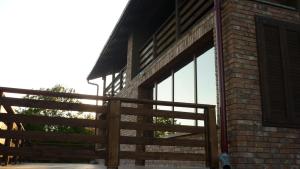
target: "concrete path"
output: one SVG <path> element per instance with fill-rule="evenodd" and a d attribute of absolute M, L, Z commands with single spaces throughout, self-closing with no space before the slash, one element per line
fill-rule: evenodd
<path fill-rule="evenodd" d="M 106 169 L 106 167 L 102 165 L 84 164 L 62 164 L 44 163 L 29 163 L 27 164 L 21 164 L 5 166 L 6 167 L 2 166 L 0 168 L 3 169 Z M 122 166 L 118 168 L 121 169 L 174 169 L 172 168 L 160 168 L 154 167 L 156 168 L 144 167 L 125 166 L 122 167 Z M 184 166 L 184 169 L 205 169 L 203 168 L 185 168 Z"/>

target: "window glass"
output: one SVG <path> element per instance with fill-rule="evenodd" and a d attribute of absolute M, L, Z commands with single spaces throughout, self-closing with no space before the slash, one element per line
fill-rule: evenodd
<path fill-rule="evenodd" d="M 158 82 L 157 89 L 157 100 L 162 101 L 172 101 L 172 79 L 170 75 L 168 78 L 159 83 Z M 162 110 L 172 110 L 172 107 L 170 106 L 157 106 L 157 109 Z"/>
<path fill-rule="evenodd" d="M 195 103 L 195 87 L 194 71 L 195 71 L 194 67 L 194 63 L 193 61 L 188 64 L 176 72 L 175 71 L 174 78 L 174 101 L 176 102 L 180 102 Z M 194 125 L 195 121 L 194 120 L 176 119 L 175 118 L 175 122 L 178 124 L 187 125 Z M 176 111 L 189 112 L 194 113 L 195 109 L 194 108 L 174 107 L 175 112 Z"/>
<path fill-rule="evenodd" d="M 207 51 L 203 54 L 197 58 L 197 103 L 200 104 L 206 104 L 215 105 L 217 104 L 216 83 L 215 59 L 215 48 L 211 48 L 211 49 Z M 204 109 L 198 109 L 198 113 L 204 113 Z M 203 126 L 203 121 L 198 121 L 199 126 Z"/>

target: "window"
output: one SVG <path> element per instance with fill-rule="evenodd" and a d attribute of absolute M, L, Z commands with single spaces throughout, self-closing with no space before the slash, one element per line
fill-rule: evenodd
<path fill-rule="evenodd" d="M 258 52 L 259 58 L 260 76 L 262 100 L 263 118 L 263 124 L 267 126 L 298 127 L 300 127 L 300 25 L 293 24 L 279 21 L 262 17 L 256 17 Z"/>
<path fill-rule="evenodd" d="M 214 48 L 207 49 L 207 51 L 200 55 L 195 57 L 192 61 L 187 64 L 179 69 L 172 70 L 170 74 L 167 78 L 160 82 L 155 85 L 153 91 L 153 95 L 155 100 L 159 100 L 181 102 L 194 103 L 216 105 L 216 87 L 215 56 L 215 52 Z M 196 113 L 204 113 L 204 109 L 186 108 L 181 107 L 161 106 L 155 107 L 156 108 L 162 110 L 172 110 L 185 112 Z M 181 119 L 175 119 L 175 123 L 183 125 L 198 125 L 203 126 L 203 121 L 199 120 L 200 121 Z"/>

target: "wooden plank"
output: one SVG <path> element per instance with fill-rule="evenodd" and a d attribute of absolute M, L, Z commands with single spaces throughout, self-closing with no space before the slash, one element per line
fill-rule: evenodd
<path fill-rule="evenodd" d="M 148 57 L 147 60 L 146 60 L 142 63 L 140 65 L 140 69 L 143 69 L 148 65 L 154 60 L 154 55 L 151 55 L 151 57 Z"/>
<path fill-rule="evenodd" d="M 95 100 L 95 99 L 108 101 L 109 100 L 119 100 L 122 102 L 130 103 L 143 104 L 149 104 L 156 105 L 169 106 L 184 107 L 199 108 L 203 108 L 213 106 L 215 105 L 202 104 L 186 103 L 176 102 L 160 101 L 156 101 L 144 99 L 121 98 L 119 97 L 107 97 L 91 95 L 78 94 L 62 93 L 45 91 L 35 90 L 23 89 L 0 87 L 0 91 L 3 90 L 3 92 L 14 93 L 24 94 L 35 95 L 39 95 L 55 97 L 65 97 L 70 98 L 87 99 L 91 99 Z"/>
<path fill-rule="evenodd" d="M 14 148 L 0 147 L 0 152 L 5 152 L 9 155 L 16 155 L 24 157 L 28 157 L 32 160 L 33 159 L 38 159 L 36 158 L 48 160 L 53 158 L 60 159 L 93 159 L 104 158 L 105 156 L 105 152 L 103 151 L 97 151 L 97 152 L 89 150 L 79 149 L 78 150 L 74 149 L 67 149 L 62 147 L 58 148 L 48 149 L 50 148 L 44 149 L 46 148 L 34 148 L 28 147 Z"/>
<path fill-rule="evenodd" d="M 189 10 L 189 9 L 193 7 L 195 3 L 197 3 L 198 0 L 186 0 L 188 1 L 180 6 L 179 14 L 180 16 L 184 16 Z"/>
<path fill-rule="evenodd" d="M 120 101 L 114 101 L 110 102 L 110 110 L 107 116 L 108 124 L 108 137 L 107 144 L 108 142 L 107 151 L 107 164 L 108 168 L 117 168 L 119 165 L 119 156 L 120 146 L 119 142 L 120 132 L 120 108 L 121 104 Z"/>
<path fill-rule="evenodd" d="M 106 142 L 105 138 L 95 135 L 88 135 L 76 134 L 58 133 L 48 132 L 28 131 L 14 131 L 0 130 L 0 138 L 4 138 L 19 139 L 35 141 L 48 141 L 67 142 L 72 142 L 77 143 L 75 142 L 94 143 L 106 143 Z"/>
<path fill-rule="evenodd" d="M 157 117 L 175 118 L 185 119 L 200 120 L 204 120 L 205 118 L 205 114 L 199 114 L 184 112 L 172 111 L 158 110 L 150 109 L 146 109 L 127 107 L 122 107 L 121 109 L 121 113 L 123 114 L 130 115 L 134 115 L 147 116 L 152 117 L 150 116 Z"/>
<path fill-rule="evenodd" d="M 174 36 L 175 38 L 176 36 L 176 27 L 174 27 L 176 26 L 172 27 L 169 31 L 165 32 L 164 36 L 163 36 L 159 39 L 157 39 L 157 45 L 160 46 L 166 42 L 168 42 L 168 40 Z"/>
<path fill-rule="evenodd" d="M 8 122 L 13 122 L 27 124 L 31 124 L 46 125 L 44 124 L 51 125 L 62 125 L 66 126 L 85 127 L 104 128 L 106 128 L 106 121 L 104 120 L 99 120 L 79 119 L 70 118 L 58 117 L 51 117 L 41 116 L 27 115 L 23 115 L 19 114 L 9 115 L 5 113 L 0 113 L 0 117 L 1 121 Z"/>
<path fill-rule="evenodd" d="M 170 146 L 175 146 L 194 147 L 203 147 L 207 144 L 205 144 L 205 141 L 201 140 L 182 139 L 167 138 L 163 138 L 143 137 L 133 137 L 121 136 L 120 139 L 120 144 L 128 144 L 147 145 L 151 145 Z"/>
<path fill-rule="evenodd" d="M 204 127 L 189 126 L 177 125 L 170 125 L 158 124 L 144 123 L 126 122 L 121 122 L 121 128 L 123 129 L 136 130 L 153 131 L 165 131 L 176 132 L 193 133 L 203 133 L 204 131 Z"/>
<path fill-rule="evenodd" d="M 157 48 L 157 55 L 159 55 L 165 51 L 170 45 L 176 41 L 176 37 L 175 36 L 171 36 L 173 37 L 170 37 L 167 41 Z"/>
<path fill-rule="evenodd" d="M 202 14 L 203 16 L 205 12 L 208 11 L 209 7 L 212 7 L 214 2 L 210 1 L 205 3 L 204 4 L 200 9 L 196 10 L 196 12 L 191 16 L 189 18 L 185 23 L 181 24 L 181 33 L 183 33 L 190 28 L 193 24 L 197 22 L 197 19 L 198 21 L 200 17 L 201 19 Z"/>
<path fill-rule="evenodd" d="M 158 38 L 158 39 L 162 37 L 160 36 L 163 36 L 167 30 L 169 30 L 173 25 L 174 27 L 175 21 L 175 13 L 172 13 L 165 21 L 157 30 L 155 34 L 156 34 L 156 38 Z"/>
<path fill-rule="evenodd" d="M 146 61 L 151 57 L 153 57 L 153 50 L 150 50 L 149 52 L 142 56 L 140 56 L 140 64 L 142 64 Z"/>
<path fill-rule="evenodd" d="M 169 160 L 188 161 L 203 161 L 205 160 L 205 156 L 202 154 L 184 153 L 180 153 L 162 152 L 135 152 L 125 151 L 121 151 L 120 154 L 120 158 L 123 159 L 127 159 L 146 160 Z"/>
<path fill-rule="evenodd" d="M 16 88 L 0 87 L 0 91 L 2 91 L 8 93 L 24 94 L 33 95 L 47 96 L 52 97 L 60 97 L 73 98 L 82 99 L 86 99 L 97 100 L 95 99 L 102 100 L 108 100 L 109 98 L 101 96 L 90 95 L 84 94 L 66 93 L 55 92 L 49 91 L 34 90 L 28 89 L 20 89 Z"/>
<path fill-rule="evenodd" d="M 142 56 L 146 54 L 146 52 L 147 54 L 149 50 L 153 49 L 153 46 L 154 42 L 152 41 L 150 41 L 149 44 L 146 44 L 145 48 L 142 48 L 144 49 L 140 52 L 140 56 Z"/>
<path fill-rule="evenodd" d="M 207 2 L 206 0 L 197 0 L 199 1 L 195 1 L 197 2 L 190 8 L 189 9 L 184 15 L 181 15 L 180 25 L 181 24 L 182 24 L 189 20 L 191 20 L 192 16 L 196 14 L 195 13 L 202 8 L 203 4 Z"/>
<path fill-rule="evenodd" d="M 90 104 L 73 103 L 59 102 L 42 100 L 22 99 L 18 98 L 2 97 L 0 99 L 0 103 L 7 105 L 13 106 L 24 107 L 38 108 L 45 109 L 55 109 L 72 111 L 76 111 L 95 112 L 100 112 L 104 113 L 106 112 L 106 108 L 101 106 L 89 105 Z"/>
<path fill-rule="evenodd" d="M 218 167 L 219 162 L 218 159 L 218 146 L 217 135 L 216 122 L 215 109 L 211 108 L 209 108 L 208 111 L 208 128 L 209 134 L 208 132 L 209 138 L 209 144 L 210 158 L 210 167 L 213 169 L 217 169 Z"/>

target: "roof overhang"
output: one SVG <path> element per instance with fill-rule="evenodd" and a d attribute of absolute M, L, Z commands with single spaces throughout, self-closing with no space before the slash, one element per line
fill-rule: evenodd
<path fill-rule="evenodd" d="M 100 55 L 96 63 L 87 78 L 89 80 L 105 76 L 110 74 L 115 73 L 122 69 L 126 65 L 127 61 L 127 51 L 128 45 L 127 47 L 128 38 L 131 32 L 132 28 L 136 25 L 140 24 L 143 22 L 147 22 L 151 17 L 155 17 L 157 14 L 157 12 L 163 10 L 170 2 L 174 2 L 174 0 L 129 0 L 120 18 L 111 34 Z"/>

